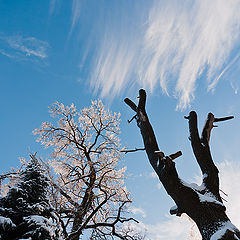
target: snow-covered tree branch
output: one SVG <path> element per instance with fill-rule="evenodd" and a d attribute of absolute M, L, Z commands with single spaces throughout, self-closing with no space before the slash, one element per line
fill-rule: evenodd
<path fill-rule="evenodd" d="M 180 179 L 173 160 L 177 157 L 181 155 L 180 151 L 174 154 L 167 156 L 161 151 L 159 149 L 154 132 L 149 120 L 145 109 L 146 101 L 146 92 L 142 88 L 139 92 L 139 101 L 138 106 L 128 98 L 123 101 L 134 111 L 137 125 L 140 129 L 147 155 L 151 165 L 157 174 L 164 187 L 167 192 L 175 202 L 176 206 L 171 209 L 169 213 L 179 216 L 183 213 L 186 213 L 190 218 L 194 220 L 198 227 L 203 240 L 215 240 L 219 239 L 226 240 L 240 239 L 240 232 L 231 222 L 225 212 L 226 209 L 219 194 L 219 183 L 218 170 L 213 161 L 212 158 L 209 144 L 210 134 L 215 122 L 219 122 L 234 118 L 232 117 L 217 118 L 211 113 L 208 114 L 207 120 L 202 132 L 202 136 L 200 139 L 197 124 L 197 115 L 194 111 L 190 112 L 189 116 L 185 117 L 189 122 L 190 139 L 194 154 L 199 165 L 202 171 L 203 177 L 202 185 L 198 186 L 195 184 L 188 184 Z"/>

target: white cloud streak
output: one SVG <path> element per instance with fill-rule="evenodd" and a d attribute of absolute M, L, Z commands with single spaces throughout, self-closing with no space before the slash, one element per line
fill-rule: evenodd
<path fill-rule="evenodd" d="M 136 230 L 136 232 L 140 232 L 144 230 L 146 233 L 146 239 L 153 240 L 177 240 L 175 239 L 182 240 L 200 240 L 202 239 L 198 230 L 195 224 L 192 220 L 189 219 L 187 215 L 184 214 L 180 217 L 172 217 L 166 216 L 166 220 L 162 222 L 158 222 L 155 224 L 146 224 L 142 222 L 138 224 L 132 223 L 131 226 L 132 229 Z"/>
<path fill-rule="evenodd" d="M 72 20 L 71 33 L 72 31 L 80 17 L 81 11 L 81 1 L 79 0 L 73 0 L 72 3 Z"/>
<path fill-rule="evenodd" d="M 171 218 L 173 217 L 168 217 L 166 221 L 161 223 L 158 223 L 154 225 L 144 225 L 150 239 L 161 240 L 173 240 L 177 239 L 181 240 L 185 240 L 189 239 L 194 240 L 201 240 L 200 234 L 196 226 L 186 215 L 182 215 L 182 217 L 178 218 L 179 217 Z"/>
<path fill-rule="evenodd" d="M 196 81 L 205 70 L 207 70 L 209 83 L 216 74 L 217 74 L 227 59 L 232 49 L 239 38 L 240 14 L 240 1 L 232 0 L 228 1 L 216 0 L 212 1 L 202 0 L 200 1 L 186 1 L 182 2 L 176 1 L 169 1 L 164 8 L 159 4 L 150 12 L 149 21 L 149 26 L 145 36 L 146 56 L 150 55 L 151 57 L 147 64 L 147 67 L 143 74 L 143 79 L 151 84 L 154 80 L 159 79 L 161 87 L 166 91 L 168 78 L 172 76 L 177 78 L 175 91 L 179 98 L 179 108 L 185 108 L 189 102 L 193 99 L 196 86 Z"/>
<path fill-rule="evenodd" d="M 50 3 L 49 8 L 49 13 L 50 15 L 53 14 L 54 10 L 55 10 L 56 0 L 50 0 L 50 1 L 49 5 Z"/>
<path fill-rule="evenodd" d="M 113 96 L 119 94 L 121 90 L 126 90 L 130 85 L 131 78 L 133 74 L 132 71 L 137 63 L 136 58 L 136 53 L 130 49 L 134 49 L 134 47 L 129 45 L 130 43 L 124 39 L 119 38 L 118 40 L 112 40 L 110 36 L 105 36 L 102 44 L 101 51 L 94 66 L 94 70 L 91 79 L 91 86 L 97 91 L 101 88 L 101 95 L 104 96 L 110 95 Z"/>
<path fill-rule="evenodd" d="M 131 205 L 130 210 L 133 214 L 138 215 L 138 214 L 142 216 L 141 217 L 145 218 L 147 216 L 145 211 L 143 211 L 145 210 L 140 207 L 136 207 L 132 206 Z"/>
<path fill-rule="evenodd" d="M 48 55 L 47 53 L 49 48 L 50 48 L 49 44 L 45 41 L 43 41 L 33 37 L 23 37 L 19 35 L 15 36 L 6 36 L 2 34 L 0 34 L 0 45 L 1 49 L 0 53 L 10 58 L 14 58 L 18 60 L 31 60 L 38 59 L 43 60 L 47 59 Z"/>
<path fill-rule="evenodd" d="M 220 181 L 221 179 L 220 189 L 224 191 L 228 196 L 224 196 L 224 194 L 220 194 L 228 201 L 224 203 L 227 209 L 227 213 L 229 217 L 232 222 L 236 227 L 240 228 L 240 217 L 239 219 L 240 206 L 239 202 L 240 196 L 240 185 L 239 181 L 240 177 L 240 163 L 236 161 L 227 161 L 220 163 L 218 166 L 220 173 Z"/>
<path fill-rule="evenodd" d="M 222 71 L 212 82 L 208 87 L 209 90 L 214 89 L 221 77 L 227 72 L 230 67 L 232 67 L 232 65 L 234 65 L 239 58 L 240 56 L 240 54 L 238 54 L 238 55 L 233 58 L 233 59 Z M 232 87 L 232 84 L 231 85 Z"/>
<path fill-rule="evenodd" d="M 193 99 L 197 85 L 197 81 L 203 73 L 207 73 L 207 83 L 213 90 L 219 79 L 218 77 L 228 63 L 230 55 L 235 47 L 240 44 L 239 38 L 240 34 L 240 0 L 214 0 L 210 1 L 206 0 L 184 1 L 170 0 L 168 1 L 154 1 L 151 9 L 148 14 L 148 19 L 138 24 L 139 28 L 134 30 L 126 24 L 125 27 L 125 32 L 117 32 L 111 28 L 104 33 L 101 42 L 100 49 L 93 68 L 91 84 L 95 89 L 100 90 L 103 96 L 109 95 L 113 96 L 132 86 L 144 87 L 152 92 L 160 85 L 163 91 L 167 94 L 171 94 L 178 98 L 178 108 L 186 108 Z M 74 15 L 72 24 L 74 25 L 78 16 Z"/>

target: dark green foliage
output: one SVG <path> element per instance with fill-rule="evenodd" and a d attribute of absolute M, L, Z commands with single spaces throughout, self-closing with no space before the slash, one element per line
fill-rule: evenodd
<path fill-rule="evenodd" d="M 54 214 L 47 198 L 47 194 L 48 180 L 44 174 L 35 156 L 31 156 L 31 159 L 22 173 L 18 184 L 10 189 L 6 197 L 0 198 L 0 240 L 9 239 L 30 239 L 35 240 L 56 239 L 60 239 L 56 226 L 53 226 L 53 221 Z"/>

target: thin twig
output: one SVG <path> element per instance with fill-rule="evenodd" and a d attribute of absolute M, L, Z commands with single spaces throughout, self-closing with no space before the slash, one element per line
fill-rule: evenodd
<path fill-rule="evenodd" d="M 225 196 L 228 196 L 228 194 L 226 194 L 223 190 L 219 189 Z"/>
<path fill-rule="evenodd" d="M 128 119 L 128 123 L 131 123 L 135 118 L 136 120 L 137 115 L 138 114 L 134 115 L 129 121 Z"/>
<path fill-rule="evenodd" d="M 146 149 L 144 148 L 134 148 L 136 149 L 122 150 L 119 152 L 124 152 L 126 154 L 130 152 L 142 151 Z"/>

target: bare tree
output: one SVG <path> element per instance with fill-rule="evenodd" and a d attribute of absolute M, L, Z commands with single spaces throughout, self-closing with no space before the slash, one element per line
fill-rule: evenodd
<path fill-rule="evenodd" d="M 153 129 L 150 123 L 145 109 L 146 99 L 146 93 L 142 88 L 139 92 L 139 102 L 137 107 L 131 100 L 127 98 L 124 100 L 126 104 L 132 108 L 136 114 L 134 117 L 137 121 L 137 125 L 140 129 L 147 155 L 151 165 L 157 174 L 164 187 L 167 192 L 175 202 L 176 206 L 171 209 L 169 213 L 179 216 L 183 213 L 186 213 L 190 218 L 194 220 L 198 227 L 203 240 L 210 240 L 218 239 L 227 240 L 240 239 L 240 232 L 231 222 L 226 214 L 226 209 L 220 196 L 219 191 L 219 183 L 218 170 L 212 159 L 209 144 L 210 134 L 215 122 L 219 122 L 233 118 L 234 117 L 217 118 L 211 113 L 208 114 L 207 120 L 203 129 L 201 138 L 199 135 L 197 125 L 197 115 L 195 111 L 190 112 L 189 116 L 185 117 L 189 121 L 190 140 L 195 157 L 201 169 L 203 176 L 202 185 L 198 187 L 186 183 L 179 178 L 177 171 L 175 167 L 174 159 L 178 157 L 183 153 L 179 152 L 168 156 L 166 156 L 159 149 Z"/>
<path fill-rule="evenodd" d="M 47 166 L 52 185 L 51 194 L 52 202 L 58 213 L 66 239 L 71 240 L 78 240 L 82 234 L 86 234 L 91 239 L 138 239 L 140 238 L 125 231 L 121 226 L 130 221 L 137 221 L 125 214 L 128 210 L 128 206 L 131 202 L 130 196 L 124 184 L 125 176 L 125 167 L 120 167 L 121 156 L 119 138 L 119 114 L 112 113 L 105 109 L 101 101 L 93 101 L 91 106 L 78 112 L 73 104 L 69 107 L 59 103 L 55 104 L 49 109 L 53 116 L 58 120 L 54 123 L 44 122 L 40 129 L 36 129 L 34 133 L 39 135 L 38 140 L 44 145 L 53 149 L 52 156 Z"/>

